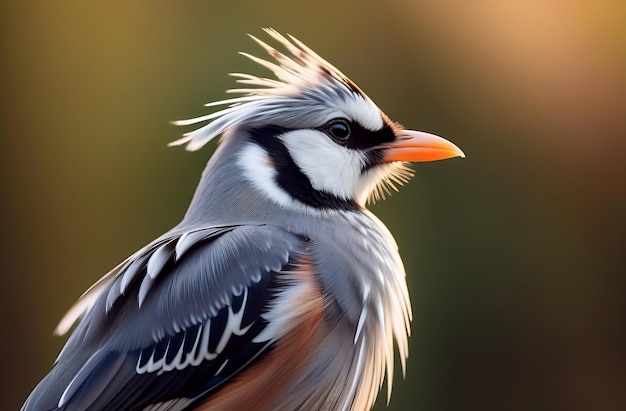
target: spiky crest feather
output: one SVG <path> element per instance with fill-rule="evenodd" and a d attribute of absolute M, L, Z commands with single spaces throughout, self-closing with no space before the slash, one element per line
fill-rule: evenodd
<path fill-rule="evenodd" d="M 186 145 L 186 149 L 190 151 L 198 150 L 214 138 L 230 128 L 244 123 L 248 125 L 263 124 L 279 124 L 287 127 L 292 125 L 300 127 L 304 124 L 318 125 L 319 119 L 338 108 L 331 103 L 335 102 L 339 105 L 346 100 L 358 98 L 366 101 L 369 106 L 379 111 L 374 104 L 355 84 L 336 68 L 290 34 L 286 37 L 267 27 L 264 31 L 284 47 L 290 55 L 285 54 L 255 37 L 250 35 L 277 63 L 265 60 L 243 52 L 241 54 L 273 72 L 277 80 L 241 73 L 231 73 L 238 83 L 253 87 L 232 88 L 226 92 L 244 95 L 209 103 L 204 106 L 210 107 L 228 105 L 225 108 L 203 116 L 186 120 L 175 121 L 174 124 L 184 126 L 210 121 L 210 123 L 184 134 L 182 138 L 170 143 L 170 146 Z"/>

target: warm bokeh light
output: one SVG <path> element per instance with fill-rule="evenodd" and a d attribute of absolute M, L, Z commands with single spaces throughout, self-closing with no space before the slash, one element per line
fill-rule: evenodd
<path fill-rule="evenodd" d="M 183 214 L 211 149 L 191 154 L 165 145 L 183 132 L 168 121 L 204 114 L 202 103 L 222 98 L 233 82 L 225 73 L 260 69 L 236 54 L 238 50 L 260 51 L 245 35 L 268 25 L 297 36 L 357 82 L 386 113 L 409 128 L 435 133 L 459 145 L 468 158 L 416 165 L 414 182 L 373 208 L 396 236 L 407 270 L 415 318 L 406 380 L 396 376 L 390 410 L 442 410 L 617 409 L 626 402 L 625 306 L 623 300 L 626 162 L 621 158 L 626 149 L 626 3 L 619 1 L 383 1 L 251 2 L 115 2 L 11 1 L 0 6 L 3 158 L 3 327 L 3 408 L 16 410 L 39 379 L 48 371 L 65 339 L 51 336 L 57 320 L 85 288 L 121 260 L 175 224 Z M 385 409 L 384 393 L 376 408 Z"/>

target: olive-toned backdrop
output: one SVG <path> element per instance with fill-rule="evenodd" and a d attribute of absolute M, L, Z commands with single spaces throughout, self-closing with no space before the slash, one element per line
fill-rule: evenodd
<path fill-rule="evenodd" d="M 224 97 L 223 91 L 234 84 L 226 74 L 237 70 L 266 74 L 236 53 L 241 50 L 261 52 L 245 33 L 260 35 L 263 25 L 294 34 L 351 77 L 393 118 L 407 126 L 443 135 L 463 148 L 468 158 L 415 166 L 416 178 L 391 199 L 372 207 L 396 235 L 407 269 L 414 314 L 410 359 L 405 381 L 397 371 L 390 408 L 394 410 L 610 410 L 624 404 L 626 380 L 624 279 L 626 143 L 626 8 L 621 1 L 350 1 L 106 1 L 12 1 L 0 4 L 2 190 L 1 221 L 2 409 L 17 409 L 38 380 L 48 371 L 65 339 L 51 336 L 56 322 L 86 287 L 131 253 L 176 223 L 184 212 L 204 164 L 215 145 L 195 153 L 165 146 L 183 131 L 168 122 L 205 113 L 203 103 Z M 376 407 L 384 410 L 384 394 Z"/>

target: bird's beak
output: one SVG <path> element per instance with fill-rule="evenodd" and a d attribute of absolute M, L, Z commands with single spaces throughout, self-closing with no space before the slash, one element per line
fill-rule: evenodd
<path fill-rule="evenodd" d="M 411 130 L 401 130 L 396 133 L 397 137 L 395 141 L 386 145 L 384 152 L 384 160 L 388 162 L 398 161 L 415 162 L 422 162 L 440 160 L 456 157 L 466 157 L 461 149 L 449 141 L 441 137 L 428 133 Z"/>

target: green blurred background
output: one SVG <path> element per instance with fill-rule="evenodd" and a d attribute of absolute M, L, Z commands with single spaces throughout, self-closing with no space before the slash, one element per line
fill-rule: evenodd
<path fill-rule="evenodd" d="M 468 159 L 417 165 L 415 179 L 397 195 L 372 207 L 397 237 L 408 273 L 415 316 L 408 371 L 404 382 L 398 370 L 390 405 L 393 410 L 620 410 L 626 403 L 626 309 L 624 304 L 626 179 L 626 3 L 619 1 L 310 1 L 112 1 L 11 1 L 0 4 L 2 104 L 2 278 L 2 409 L 16 409 L 51 366 L 65 339 L 51 336 L 57 321 L 84 289 L 121 260 L 178 222 L 185 210 L 202 169 L 215 145 L 194 154 L 165 146 L 184 132 L 167 122 L 207 113 L 201 104 L 221 98 L 234 81 L 225 74 L 236 70 L 266 74 L 236 53 L 241 50 L 261 53 L 244 33 L 260 34 L 265 25 L 297 36 L 355 80 L 387 114 L 406 126 L 443 135 L 463 147 Z M 384 410 L 384 394 L 376 406 Z"/>

